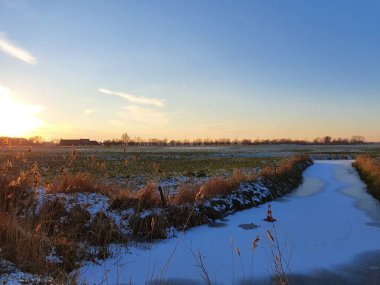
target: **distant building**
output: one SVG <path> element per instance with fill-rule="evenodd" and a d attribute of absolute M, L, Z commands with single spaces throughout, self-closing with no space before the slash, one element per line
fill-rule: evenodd
<path fill-rule="evenodd" d="M 97 141 L 93 141 L 89 139 L 61 139 L 59 143 L 60 146 L 95 146 L 100 145 Z"/>

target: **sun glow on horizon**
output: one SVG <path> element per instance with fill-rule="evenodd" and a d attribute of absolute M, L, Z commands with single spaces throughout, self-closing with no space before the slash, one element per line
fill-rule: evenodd
<path fill-rule="evenodd" d="M 30 105 L 16 102 L 12 97 L 9 89 L 1 85 L 0 86 L 0 136 L 27 136 L 36 129 L 44 125 L 43 121 L 38 118 L 38 114 L 41 114 L 42 106 Z"/>

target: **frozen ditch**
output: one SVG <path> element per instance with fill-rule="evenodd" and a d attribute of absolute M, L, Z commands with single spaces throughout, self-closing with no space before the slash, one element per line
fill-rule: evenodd
<path fill-rule="evenodd" d="M 308 168 L 304 173 L 304 182 L 295 192 L 271 203 L 273 214 L 277 220 L 274 224 L 284 260 L 289 261 L 288 275 L 317 275 L 322 271 L 338 272 L 339 265 L 353 264 L 355 257 L 380 250 L 380 204 L 365 192 L 365 187 L 351 166 L 352 161 L 316 161 L 314 165 Z M 262 220 L 267 214 L 267 203 L 260 206 L 239 212 L 222 220 L 181 233 L 175 238 L 150 244 L 131 245 L 127 248 L 113 247 L 114 256 L 98 264 L 88 263 L 80 269 L 80 281 L 84 281 L 88 284 L 147 284 L 165 280 L 162 284 L 204 284 L 196 257 L 200 254 L 212 284 L 249 284 L 253 281 L 263 283 L 271 276 L 273 265 L 266 230 L 274 232 L 273 225 Z M 366 269 L 378 276 L 380 275 L 380 258 L 373 258 Z M 251 243 L 258 233 L 261 238 L 252 254 Z M 239 250 L 240 257 L 237 253 L 236 246 Z M 252 224 L 259 226 L 248 226 Z"/>

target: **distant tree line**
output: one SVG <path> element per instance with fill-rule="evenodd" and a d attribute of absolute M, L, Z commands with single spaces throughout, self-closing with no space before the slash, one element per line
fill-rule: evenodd
<path fill-rule="evenodd" d="M 231 139 L 227 138 L 211 139 L 208 138 L 204 139 L 199 138 L 192 140 L 186 139 L 180 140 L 170 139 L 158 139 L 156 138 L 144 139 L 140 137 L 132 138 L 125 132 L 119 139 L 106 140 L 98 143 L 105 146 L 219 146 L 242 145 L 273 145 L 286 144 L 309 145 L 350 145 L 363 144 L 367 143 L 365 137 L 356 135 L 349 138 L 333 138 L 329 136 L 319 137 L 312 140 L 276 139 Z M 28 139 L 22 138 L 0 137 L 0 146 L 25 146 L 48 145 L 55 145 L 59 144 L 59 141 L 54 141 L 46 142 L 39 135 Z"/>
<path fill-rule="evenodd" d="M 208 138 L 204 139 L 199 138 L 192 140 L 186 139 L 180 140 L 170 139 L 172 140 L 164 139 L 155 139 L 157 138 L 143 139 L 139 137 L 131 139 L 125 132 L 120 139 L 116 139 L 104 141 L 102 145 L 111 146 L 123 145 L 134 146 L 217 146 L 240 145 L 266 145 L 287 144 L 310 145 L 350 145 L 363 144 L 367 143 L 365 137 L 356 135 L 349 138 L 333 138 L 329 136 L 319 137 L 312 140 L 277 139 L 231 139 L 227 138 L 211 139 Z"/>
<path fill-rule="evenodd" d="M 55 143 L 53 142 L 47 142 L 43 140 L 41 136 L 35 136 L 27 139 L 27 138 L 8 137 L 2 136 L 4 137 L 0 137 L 0 146 L 24 146 L 43 145 L 49 144 L 53 145 Z"/>

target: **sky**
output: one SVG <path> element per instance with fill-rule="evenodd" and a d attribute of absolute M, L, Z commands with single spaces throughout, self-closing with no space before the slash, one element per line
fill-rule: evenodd
<path fill-rule="evenodd" d="M 318 136 L 349 137 L 360 134 L 371 141 L 380 141 L 380 5 L 380 1 L 292 0 L 229 0 L 199 0 L 121 1 L 91 0 L 42 1 L 0 0 L 0 135 L 19 136 L 41 136 L 45 139 L 86 138 L 101 140 L 120 138 L 125 131 L 132 137 L 193 139 L 198 138 L 278 138 L 311 139 Z"/>

